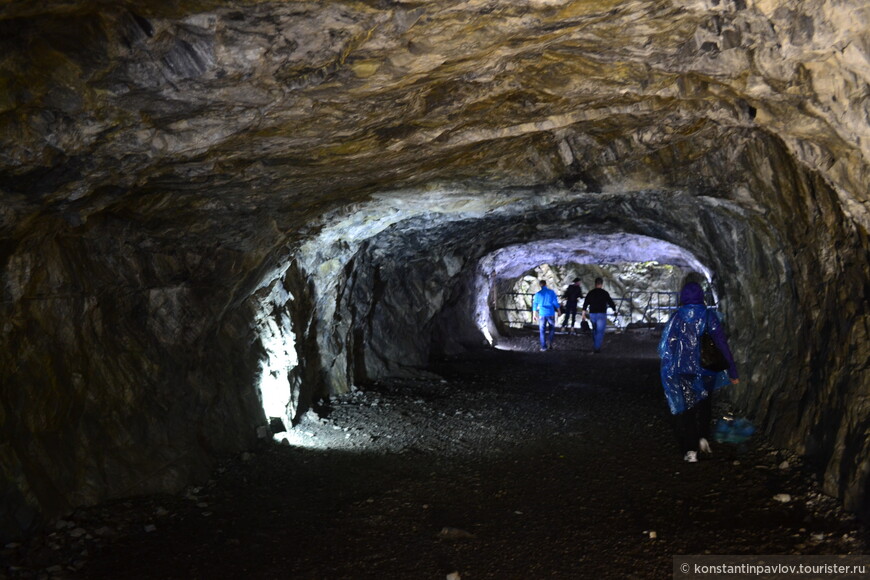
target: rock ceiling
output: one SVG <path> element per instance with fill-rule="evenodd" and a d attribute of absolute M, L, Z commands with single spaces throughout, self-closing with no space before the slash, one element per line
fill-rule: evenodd
<path fill-rule="evenodd" d="M 7 201 L 1 226 L 6 234 L 45 208 L 58 209 L 73 223 L 136 198 L 136 213 L 187 229 L 186 219 L 210 223 L 213 235 L 235 231 L 247 219 L 267 212 L 282 232 L 298 228 L 333 206 L 362 198 L 373 191 L 460 182 L 485 184 L 487 188 L 560 182 L 595 189 L 641 189 L 669 185 L 670 174 L 734 135 L 760 131 L 780 138 L 799 161 L 824 173 L 856 220 L 867 226 L 867 160 L 870 156 L 867 93 L 868 7 L 862 3 L 723 0 L 680 2 L 657 0 L 616 2 L 552 0 L 400 2 L 45 2 L 6 2 L 0 3 L 0 140 L 0 183 Z"/>

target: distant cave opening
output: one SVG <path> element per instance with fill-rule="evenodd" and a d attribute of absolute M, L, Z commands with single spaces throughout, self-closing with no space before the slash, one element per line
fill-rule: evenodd
<path fill-rule="evenodd" d="M 594 281 L 601 277 L 603 285 L 613 297 L 618 308 L 609 315 L 609 328 L 620 330 L 636 327 L 654 327 L 666 320 L 670 312 L 677 306 L 679 289 L 688 277 L 699 278 L 702 284 L 706 283 L 709 293 L 708 304 L 714 304 L 712 288 L 702 274 L 692 271 L 688 272 L 677 266 L 652 261 L 609 264 L 590 263 L 586 264 L 572 262 L 555 264 L 545 263 L 530 269 L 518 278 L 500 279 L 494 286 L 490 295 L 490 305 L 497 328 L 514 329 L 524 328 L 532 322 L 532 300 L 543 279 L 557 294 L 563 307 L 567 305 L 565 298 L 568 287 L 576 281 L 581 293 L 576 306 L 582 310 L 585 296 L 594 286 Z M 558 325 L 564 329 L 572 330 L 577 328 L 582 316 L 576 313 L 566 321 L 564 311 Z"/>
<path fill-rule="evenodd" d="M 579 278 L 583 294 L 591 290 L 595 278 L 602 277 L 618 305 L 612 317 L 613 327 L 620 329 L 633 325 L 655 325 L 665 321 L 676 304 L 675 295 L 686 280 L 691 279 L 701 282 L 708 289 L 708 302 L 712 305 L 718 302 L 717 292 L 712 284 L 713 271 L 689 251 L 669 242 L 638 234 L 617 233 L 613 234 L 589 234 L 563 239 L 554 239 L 514 245 L 498 249 L 480 260 L 477 275 L 477 295 L 474 315 L 476 323 L 490 344 L 496 344 L 498 336 L 531 323 L 531 299 L 539 288 L 538 281 L 543 279 L 560 297 L 572 279 Z"/>

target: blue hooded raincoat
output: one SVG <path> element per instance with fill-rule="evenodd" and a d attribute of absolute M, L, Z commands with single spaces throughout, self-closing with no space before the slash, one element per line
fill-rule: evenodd
<path fill-rule="evenodd" d="M 698 283 L 689 283 L 684 287 L 680 297 L 681 306 L 675 311 L 665 328 L 660 341 L 658 351 L 661 358 L 661 379 L 667 401 L 672 414 L 680 414 L 709 396 L 709 392 L 729 383 L 729 378 L 738 378 L 736 366 L 717 312 L 706 307 L 704 303 L 703 291 Z M 708 329 L 714 341 L 723 353 L 729 365 L 729 369 L 718 373 L 701 368 L 699 340 L 704 331 Z"/>

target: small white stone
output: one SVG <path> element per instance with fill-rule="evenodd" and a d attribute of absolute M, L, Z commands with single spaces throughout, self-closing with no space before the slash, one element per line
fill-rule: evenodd
<path fill-rule="evenodd" d="M 789 494 L 783 493 L 779 493 L 774 496 L 773 499 L 782 503 L 786 503 L 790 502 L 792 498 Z"/>

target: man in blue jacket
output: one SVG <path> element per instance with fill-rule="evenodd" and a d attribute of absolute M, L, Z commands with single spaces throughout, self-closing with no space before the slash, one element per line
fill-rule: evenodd
<path fill-rule="evenodd" d="M 544 279 L 539 281 L 541 288 L 534 296 L 532 305 L 533 317 L 533 323 L 536 319 L 539 326 L 540 350 L 545 351 L 551 349 L 555 332 L 556 319 L 560 311 L 560 305 L 559 300 L 555 292 L 547 287 L 547 283 Z"/>

